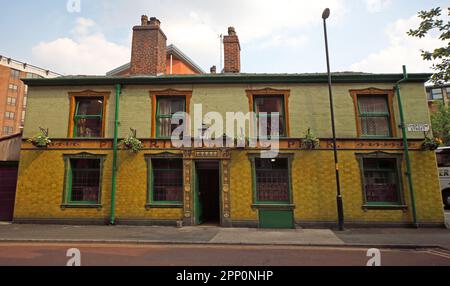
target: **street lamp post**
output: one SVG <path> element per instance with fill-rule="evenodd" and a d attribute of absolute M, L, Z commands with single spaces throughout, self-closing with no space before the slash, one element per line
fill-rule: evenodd
<path fill-rule="evenodd" d="M 331 75 L 329 58 L 329 54 L 327 33 L 326 20 L 330 15 L 330 9 L 326 8 L 323 13 L 322 16 L 324 28 L 325 42 L 326 53 L 327 67 L 328 78 L 329 96 L 331 116 L 331 120 L 333 140 L 333 144 L 335 167 L 336 179 L 337 195 L 336 202 L 337 200 L 338 223 L 339 230 L 344 230 L 344 223 L 343 202 L 341 194 L 340 185 L 339 166 L 338 162 L 337 147 L 336 132 L 335 127 L 334 112 L 332 90 Z"/>

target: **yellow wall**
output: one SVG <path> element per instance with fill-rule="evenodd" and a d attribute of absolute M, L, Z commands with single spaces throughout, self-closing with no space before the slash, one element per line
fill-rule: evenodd
<path fill-rule="evenodd" d="M 296 151 L 292 163 L 292 186 L 294 203 L 296 207 L 294 212 L 296 221 L 301 222 L 320 222 L 335 221 L 337 216 L 336 207 L 336 191 L 333 151 Z M 341 186 L 344 203 L 345 217 L 346 222 L 412 222 L 411 207 L 406 211 L 400 210 L 362 210 L 363 198 L 360 168 L 354 151 L 339 151 Z M 435 156 L 433 152 L 411 152 L 411 156 L 414 190 L 415 190 L 418 221 L 424 223 L 443 223 L 444 219 Z M 231 220 L 258 220 L 257 211 L 251 209 L 252 199 L 252 185 L 251 164 L 246 153 L 234 151 L 232 155 L 231 168 Z M 407 186 L 407 178 L 403 176 L 403 194 L 406 205 L 410 206 L 410 198 Z M 405 172 L 405 165 L 401 171 Z"/>
<path fill-rule="evenodd" d="M 61 209 L 64 178 L 64 165 L 63 154 L 75 154 L 83 151 L 37 151 L 23 150 L 21 157 L 14 219 L 108 219 L 110 211 L 112 151 L 85 151 L 95 154 L 107 154 L 103 169 L 101 201 L 102 209 Z M 299 222 L 327 222 L 336 220 L 335 186 L 332 151 L 318 151 L 293 151 L 294 157 L 292 164 L 292 185 L 295 208 L 295 219 Z M 144 154 L 161 153 L 165 150 L 146 151 L 135 154 L 125 151 L 119 151 L 116 202 L 116 211 L 117 219 L 138 220 L 178 220 L 182 218 L 183 210 L 179 208 L 145 208 L 147 193 L 147 168 Z M 362 210 L 363 198 L 359 165 L 354 151 L 339 151 L 342 193 L 344 202 L 345 218 L 347 222 L 408 222 L 412 221 L 410 207 L 407 211 L 399 210 Z M 433 152 L 413 151 L 411 156 L 413 180 L 416 198 L 418 221 L 424 223 L 443 223 L 444 219 L 435 156 Z M 257 221 L 258 217 L 257 211 L 252 209 L 252 180 L 251 165 L 246 151 L 233 151 L 231 155 L 230 170 L 231 220 L 236 221 Z M 410 205 L 406 176 L 403 180 L 403 192 L 406 204 Z"/>

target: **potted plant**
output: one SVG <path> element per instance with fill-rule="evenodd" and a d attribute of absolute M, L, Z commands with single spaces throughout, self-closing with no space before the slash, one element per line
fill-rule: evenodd
<path fill-rule="evenodd" d="M 309 150 L 314 149 L 318 147 L 320 143 L 320 140 L 312 134 L 310 128 L 308 128 L 308 130 L 306 134 L 304 139 L 302 139 L 302 148 Z"/>
<path fill-rule="evenodd" d="M 422 149 L 425 150 L 433 151 L 435 150 L 442 144 L 442 140 L 438 138 L 431 138 L 427 136 L 426 136 L 423 143 L 422 144 Z"/>
<path fill-rule="evenodd" d="M 47 147 L 51 142 L 50 138 L 48 136 L 48 129 L 46 130 L 42 128 L 40 128 L 40 133 L 33 137 L 27 140 L 36 147 L 43 148 Z"/>
<path fill-rule="evenodd" d="M 129 135 L 119 143 L 122 147 L 124 150 L 128 150 L 135 153 L 139 152 L 143 147 L 143 146 L 142 142 L 138 139 L 136 137 L 136 130 L 131 128 L 132 134 Z"/>

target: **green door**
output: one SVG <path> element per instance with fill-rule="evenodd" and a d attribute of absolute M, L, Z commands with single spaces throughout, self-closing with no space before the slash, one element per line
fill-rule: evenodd
<path fill-rule="evenodd" d="M 261 228 L 294 229 L 293 211 L 291 210 L 259 210 L 259 227 Z"/>
<path fill-rule="evenodd" d="M 198 176 L 198 173 L 195 169 L 195 180 L 194 185 L 195 183 L 194 200 L 194 209 L 195 215 L 194 213 L 195 219 L 195 224 L 199 225 L 200 224 L 202 223 L 202 207 L 200 197 L 201 193 L 200 195 Z"/>

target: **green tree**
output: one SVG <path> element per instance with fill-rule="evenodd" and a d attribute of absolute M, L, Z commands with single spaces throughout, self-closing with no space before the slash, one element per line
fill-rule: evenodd
<path fill-rule="evenodd" d="M 435 32 L 440 33 L 439 39 L 444 42 L 442 47 L 437 47 L 432 51 L 421 50 L 423 59 L 429 61 L 434 61 L 432 69 L 436 71 L 431 79 L 434 83 L 439 84 L 450 81 L 450 21 L 444 21 L 441 16 L 442 12 L 442 8 L 438 7 L 427 11 L 420 11 L 417 16 L 422 19 L 422 21 L 417 29 L 412 29 L 407 32 L 408 35 L 414 37 L 423 38 L 429 33 Z M 448 8 L 448 14 L 450 17 L 450 8 Z"/>
<path fill-rule="evenodd" d="M 431 120 L 433 132 L 434 137 L 439 138 L 444 142 L 442 143 L 446 145 L 444 146 L 450 146 L 450 107 L 445 107 L 444 103 L 440 103 L 439 108 L 438 110 L 431 115 Z"/>

